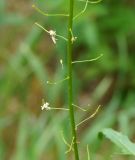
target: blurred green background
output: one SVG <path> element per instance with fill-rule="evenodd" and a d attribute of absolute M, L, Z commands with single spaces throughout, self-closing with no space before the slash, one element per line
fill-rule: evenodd
<path fill-rule="evenodd" d="M 15 0 L 0 0 L 0 160 L 61 160 L 72 159 L 72 152 L 66 155 L 65 152 L 67 148 L 62 139 L 61 130 L 63 131 L 65 139 L 69 142 L 71 142 L 70 124 L 67 112 L 59 111 L 50 111 L 52 112 L 41 111 L 42 99 L 50 103 L 50 107 L 67 107 L 67 85 L 66 81 L 56 85 L 47 85 L 46 80 L 57 81 L 66 76 L 66 44 L 63 40 L 59 39 L 56 45 L 53 44 L 51 38 L 33 23 L 39 23 L 49 30 L 50 29 L 56 30 L 59 35 L 67 36 L 67 19 L 64 17 L 45 17 L 37 12 L 32 8 L 32 4 L 36 4 L 39 8 L 48 13 L 68 13 L 68 1 L 62 0 L 23 0 L 19 1 Z M 74 22 L 74 35 L 78 37 L 74 45 L 73 60 L 79 60 L 95 58 L 102 53 L 103 57 L 98 60 L 93 62 L 74 65 L 73 80 L 74 103 L 80 106 L 87 108 L 89 112 L 82 112 L 76 109 L 76 122 L 79 122 L 93 112 L 100 103 L 102 106 L 100 112 L 92 119 L 79 127 L 78 131 L 80 156 L 82 160 L 87 160 L 86 144 L 89 144 L 92 160 L 107 160 L 111 159 L 124 160 L 134 160 L 135 158 L 115 154 L 119 150 L 107 140 L 99 140 L 97 134 L 102 128 L 110 127 L 122 132 L 130 137 L 135 142 L 135 47 L 135 0 L 104 0 L 98 4 L 89 4 L 87 11 Z M 75 15 L 84 7 L 85 3 L 75 0 Z M 61 68 L 60 59 L 62 59 L 64 64 L 64 69 Z"/>

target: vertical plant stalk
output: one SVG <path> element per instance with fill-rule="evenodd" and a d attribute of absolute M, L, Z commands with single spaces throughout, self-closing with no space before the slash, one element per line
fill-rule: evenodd
<path fill-rule="evenodd" d="M 72 90 L 72 53 L 73 49 L 72 36 L 71 32 L 73 24 L 73 14 L 74 4 L 74 0 L 69 0 L 69 17 L 68 32 L 68 38 L 67 51 L 68 67 L 68 78 L 69 76 L 68 83 L 68 98 L 69 112 L 71 125 L 72 131 L 72 136 L 74 139 L 74 148 L 75 160 L 79 160 L 78 147 L 77 142 L 77 138 L 75 126 L 74 110 L 72 103 L 73 103 L 72 98 L 72 93 L 73 95 Z"/>

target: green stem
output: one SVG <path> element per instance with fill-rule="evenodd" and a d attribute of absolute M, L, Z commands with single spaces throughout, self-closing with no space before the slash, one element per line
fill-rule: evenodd
<path fill-rule="evenodd" d="M 70 4 L 69 5 L 69 17 L 68 32 L 68 43 L 67 48 L 68 58 L 67 56 L 68 62 L 68 78 L 69 76 L 68 83 L 68 97 L 69 111 L 71 124 L 72 130 L 72 137 L 74 137 L 74 148 L 75 160 L 79 160 L 78 148 L 77 143 L 77 139 L 75 125 L 74 110 L 72 103 L 73 103 L 72 96 L 72 49 L 73 51 L 72 46 L 73 48 L 72 41 L 72 37 L 71 32 L 73 24 L 73 12 L 74 4 L 74 0 L 69 0 Z"/>

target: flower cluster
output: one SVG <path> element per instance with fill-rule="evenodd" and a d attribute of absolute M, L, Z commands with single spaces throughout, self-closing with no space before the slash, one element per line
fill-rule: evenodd
<path fill-rule="evenodd" d="M 56 36 L 56 31 L 52 30 L 48 31 L 49 35 L 50 33 L 51 38 L 54 43 L 55 45 L 56 43 L 56 39 L 57 41 Z"/>
<path fill-rule="evenodd" d="M 44 109 L 48 110 L 52 109 L 49 107 L 49 103 L 47 102 L 45 103 L 41 106 L 41 110 L 45 110 Z"/>

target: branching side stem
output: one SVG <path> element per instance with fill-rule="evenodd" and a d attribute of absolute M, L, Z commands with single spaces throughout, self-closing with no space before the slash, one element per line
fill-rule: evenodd
<path fill-rule="evenodd" d="M 77 143 L 77 139 L 75 127 L 74 109 L 72 103 L 73 103 L 72 96 L 72 50 L 73 52 L 72 46 L 73 48 L 72 37 L 71 32 L 73 24 L 73 14 L 74 4 L 74 0 L 69 0 L 69 17 L 68 32 L 68 37 L 67 52 L 68 68 L 68 78 L 69 76 L 68 83 L 68 98 L 69 112 L 71 125 L 72 131 L 72 137 L 74 137 L 74 143 L 73 141 L 74 146 L 74 150 L 75 160 L 79 160 L 78 147 Z"/>

